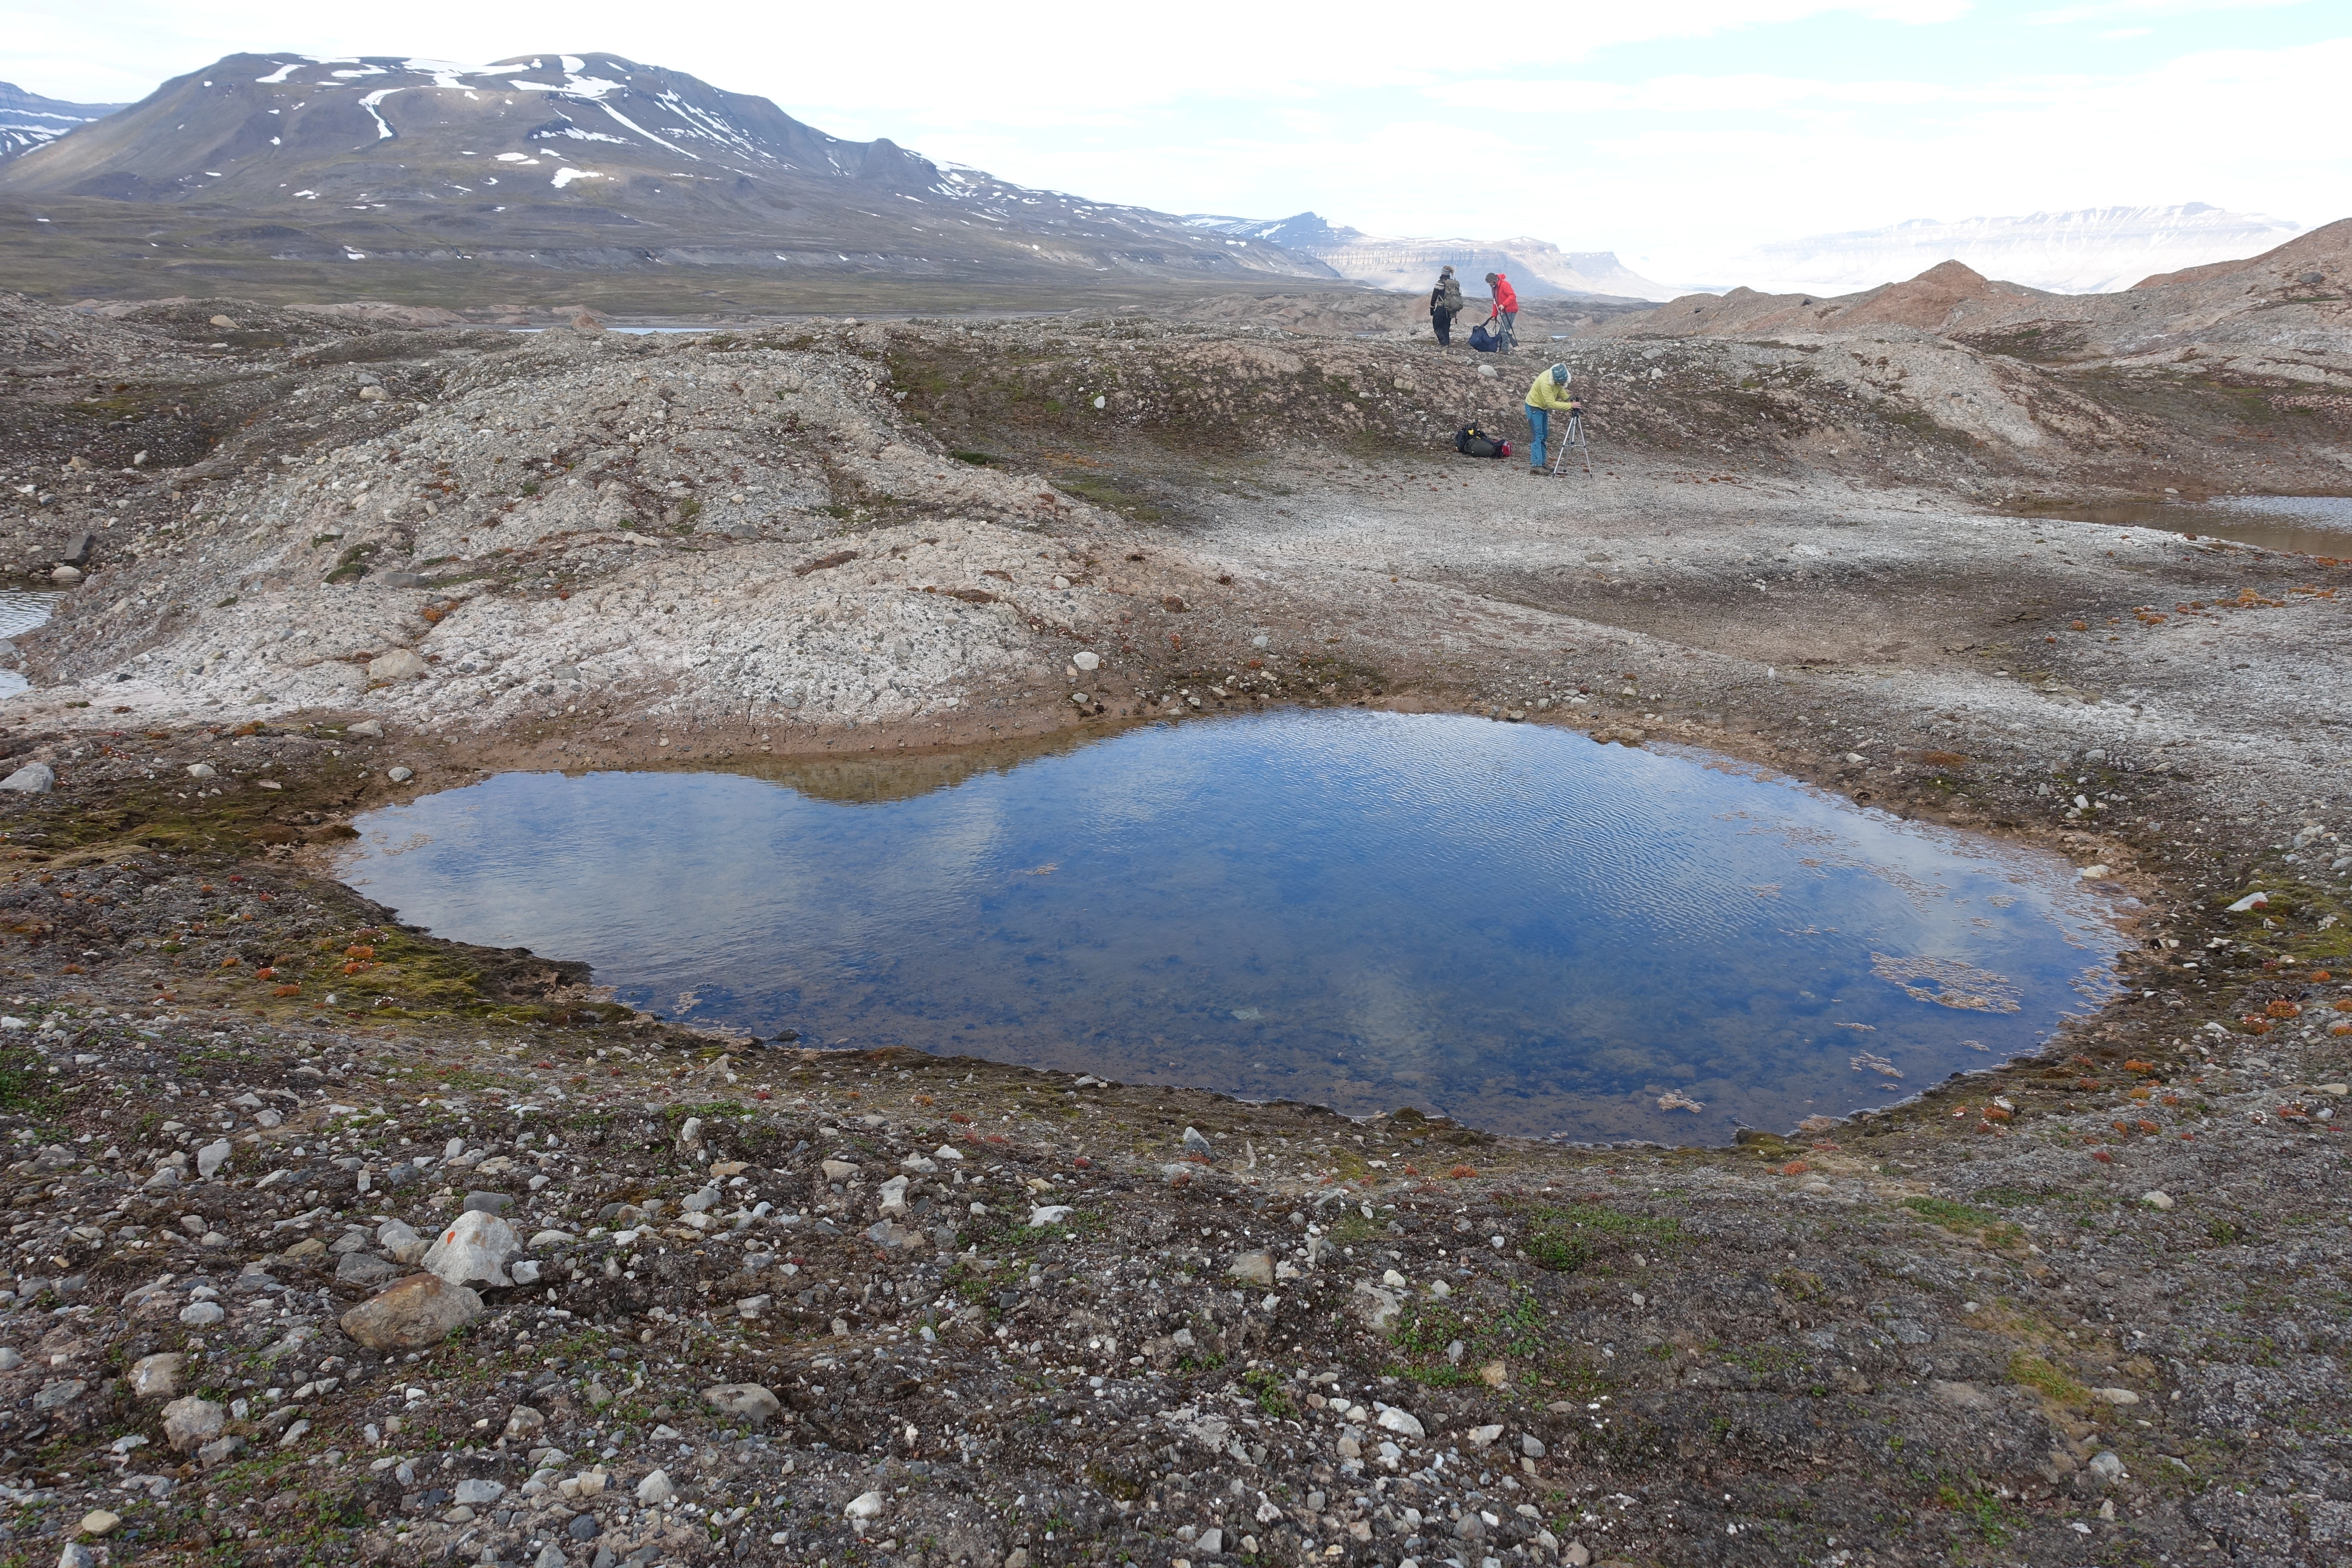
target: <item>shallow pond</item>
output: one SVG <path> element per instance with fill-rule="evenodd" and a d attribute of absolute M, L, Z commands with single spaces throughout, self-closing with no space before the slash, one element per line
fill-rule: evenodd
<path fill-rule="evenodd" d="M 12 639 L 47 623 L 59 591 L 0 588 L 0 640 Z M 0 668 L 0 700 L 28 689 L 29 680 L 16 669 Z"/>
<path fill-rule="evenodd" d="M 1898 1100 L 1948 1075 L 2029 1051 L 2063 1016 L 2103 999 L 2114 942 L 2096 900 L 2062 860 L 1910 824 L 1702 756 L 1598 746 L 1574 731 L 1461 718 L 1323 711 L 1156 726 L 993 768 L 947 759 L 813 765 L 780 780 L 726 773 L 508 774 L 369 815 L 345 875 L 355 887 L 445 936 L 588 960 L 624 999 L 649 1011 L 832 1046 L 906 1046 L 1370 1112 L 1410 1104 L 1519 1134 L 1707 1142 Z"/>
<path fill-rule="evenodd" d="M 2352 558 L 2352 497 L 2218 497 L 2204 502 L 2122 503 L 2068 509 L 2047 514 L 2105 526 L 2153 529 L 2258 546 L 2266 549 L 2336 558 Z"/>

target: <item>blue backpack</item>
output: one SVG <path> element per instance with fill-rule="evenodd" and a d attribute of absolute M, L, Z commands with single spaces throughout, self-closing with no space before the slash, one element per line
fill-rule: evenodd
<path fill-rule="evenodd" d="M 1491 353 L 1499 351 L 1502 345 L 1502 339 L 1498 332 L 1491 331 L 1482 323 L 1473 328 L 1468 342 L 1474 352 Z"/>

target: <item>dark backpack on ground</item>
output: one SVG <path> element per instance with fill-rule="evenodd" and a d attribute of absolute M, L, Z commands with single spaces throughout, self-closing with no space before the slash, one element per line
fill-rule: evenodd
<path fill-rule="evenodd" d="M 1468 340 L 1469 345 L 1475 352 L 1488 353 L 1499 351 L 1502 345 L 1500 334 L 1490 331 L 1482 323 L 1474 327 Z"/>
<path fill-rule="evenodd" d="M 1462 427 L 1455 437 L 1456 450 L 1465 456 L 1492 458 L 1509 458 L 1512 448 L 1509 439 L 1489 435 L 1474 425 Z"/>

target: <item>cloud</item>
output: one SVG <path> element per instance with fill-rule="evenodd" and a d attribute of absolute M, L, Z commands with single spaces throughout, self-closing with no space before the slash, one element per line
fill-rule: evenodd
<path fill-rule="evenodd" d="M 2313 0 L 2094 0 L 2089 4 L 2072 5 L 2030 15 L 2023 19 L 2030 25 L 2049 26 L 2121 19 L 2136 21 L 2174 17 L 2216 12 L 2283 9 L 2311 4 Z"/>

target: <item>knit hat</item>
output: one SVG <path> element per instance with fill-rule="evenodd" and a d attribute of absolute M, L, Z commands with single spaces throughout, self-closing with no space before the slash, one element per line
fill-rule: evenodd
<path fill-rule="evenodd" d="M 1570 373 L 1564 363 L 1556 363 L 1550 367 L 1549 375 L 1556 385 L 1566 385 L 1570 378 Z"/>
<path fill-rule="evenodd" d="M 1442 268 L 1441 276 L 1445 277 L 1453 276 L 1455 268 L 1450 265 L 1446 265 Z"/>

